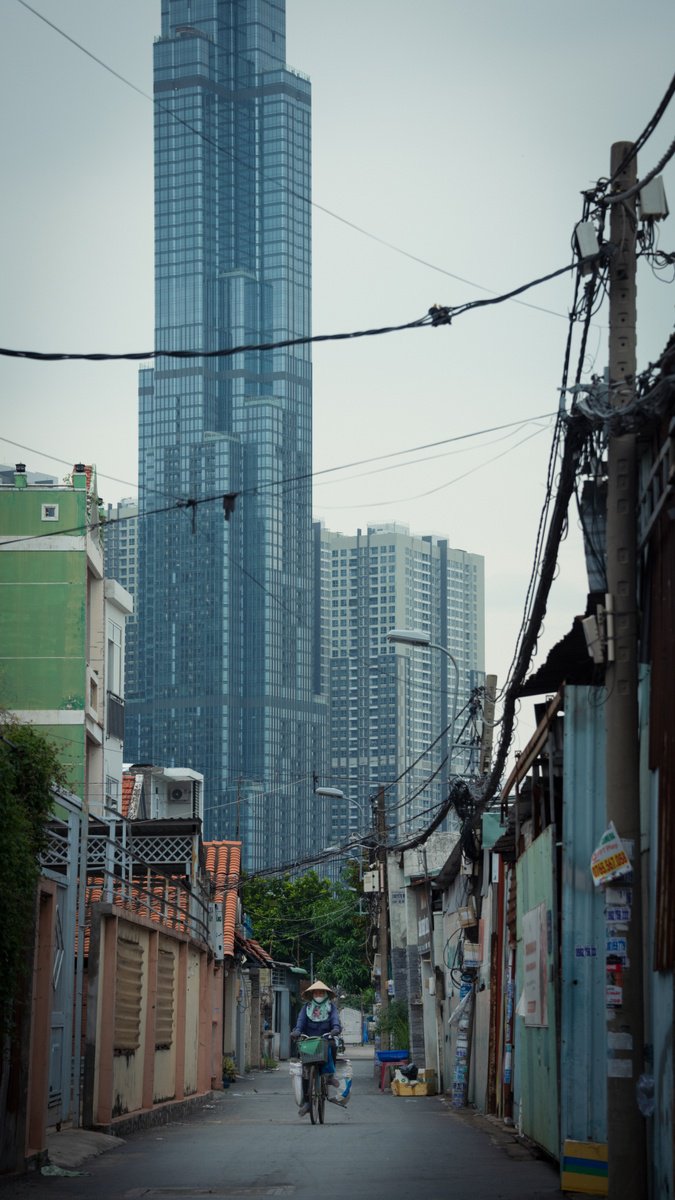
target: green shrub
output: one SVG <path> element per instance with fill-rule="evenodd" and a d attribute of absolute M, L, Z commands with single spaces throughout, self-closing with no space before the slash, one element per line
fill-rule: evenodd
<path fill-rule="evenodd" d="M 391 1049 L 409 1050 L 410 1046 L 409 1039 L 409 1026 L 407 1002 L 399 999 L 390 1000 L 386 1009 L 380 1011 L 376 1024 L 376 1033 L 381 1037 L 388 1037 L 391 1044 Z"/>
<path fill-rule="evenodd" d="M 6 1032 L 11 1021 L 12 1005 L 25 982 L 34 934 L 36 891 L 40 870 L 39 858 L 46 844 L 46 827 L 53 801 L 52 784 L 65 782 L 64 770 L 51 743 L 28 725 L 23 725 L 0 713 L 0 825 L 3 837 L 3 850 L 0 856 L 0 893 L 3 898 L 3 911 L 0 923 L 0 1027 Z"/>

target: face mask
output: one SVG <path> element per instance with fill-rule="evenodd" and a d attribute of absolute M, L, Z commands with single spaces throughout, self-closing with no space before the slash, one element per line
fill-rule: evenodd
<path fill-rule="evenodd" d="M 314 993 L 313 998 L 315 1002 L 320 1004 L 324 1002 L 327 998 L 326 993 Z"/>

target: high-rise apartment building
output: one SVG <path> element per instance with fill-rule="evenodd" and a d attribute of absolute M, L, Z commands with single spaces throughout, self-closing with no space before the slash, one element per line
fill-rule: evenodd
<path fill-rule="evenodd" d="M 321 686 L 329 698 L 330 769 L 321 784 L 342 790 L 350 803 L 327 800 L 332 809 L 331 842 L 368 828 L 372 820 L 368 798 L 385 785 L 390 832 L 398 834 L 427 825 L 436 806 L 447 797 L 450 776 L 475 769 L 470 723 L 464 731 L 471 691 L 484 682 L 484 558 L 449 546 L 445 538 L 412 535 L 403 524 L 376 525 L 350 536 L 333 532 L 315 523 L 315 552 L 320 580 L 316 635 L 321 641 Z M 389 643 L 386 634 L 393 630 L 420 630 L 449 652 Z M 452 739 L 452 721 L 456 695 L 457 718 Z"/>
<path fill-rule="evenodd" d="M 156 358 L 154 367 L 140 372 L 139 471 L 138 689 L 130 712 L 137 717 L 138 742 L 128 748 L 134 760 L 191 767 L 205 774 L 205 825 L 208 838 L 243 837 L 247 868 L 292 861 L 324 841 L 311 800 L 312 772 L 321 752 L 322 709 L 313 691 L 312 650 L 313 589 L 311 520 L 311 363 L 308 345 L 241 352 L 227 356 L 173 358 L 161 351 L 220 351 L 306 337 L 310 332 L 310 83 L 285 63 L 285 4 L 279 0 L 163 0 L 161 33 L 154 46 Z"/>

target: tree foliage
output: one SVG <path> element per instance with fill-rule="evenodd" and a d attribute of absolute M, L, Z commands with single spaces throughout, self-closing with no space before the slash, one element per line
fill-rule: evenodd
<path fill-rule="evenodd" d="M 332 882 L 310 871 L 296 878 L 252 876 L 244 881 L 242 888 L 242 903 L 253 924 L 253 935 L 278 962 L 291 962 L 311 971 L 329 985 L 341 992 L 359 994 L 370 982 L 370 970 L 366 956 L 367 919 L 359 913 L 360 893 L 356 863 L 348 865 L 342 881 Z"/>
<path fill-rule="evenodd" d="M 36 888 L 39 874 L 39 856 L 45 842 L 45 828 L 52 802 L 51 784 L 65 782 L 65 773 L 52 744 L 29 725 L 23 725 L 9 718 L 0 717 L 0 826 L 3 836 L 3 852 L 0 856 L 0 893 L 3 898 L 3 911 L 0 923 L 0 1020 L 6 1029 L 12 1002 L 17 995 L 23 981 L 34 928 Z"/>

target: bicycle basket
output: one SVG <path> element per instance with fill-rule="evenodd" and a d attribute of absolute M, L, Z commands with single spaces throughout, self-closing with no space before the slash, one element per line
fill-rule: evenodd
<path fill-rule="evenodd" d="M 313 1038 L 309 1038 L 299 1043 L 299 1050 L 301 1061 L 305 1064 L 319 1063 L 323 1064 L 327 1061 L 328 1055 L 328 1044 L 325 1038 L 318 1037 Z"/>

